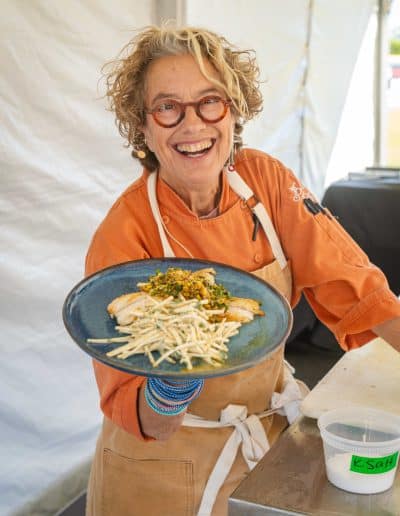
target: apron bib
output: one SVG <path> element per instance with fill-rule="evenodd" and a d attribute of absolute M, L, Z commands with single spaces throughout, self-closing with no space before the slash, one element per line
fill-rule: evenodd
<path fill-rule="evenodd" d="M 267 451 L 287 426 L 298 414 L 299 402 L 303 396 L 283 358 L 284 348 L 283 344 L 274 354 L 252 368 L 234 374 L 206 380 L 202 393 L 190 405 L 182 426 L 168 441 L 140 441 L 105 417 L 97 445 L 89 482 L 87 509 L 88 516 L 227 516 L 228 497 Z M 271 245 L 276 260 L 253 273 L 271 284 L 290 300 L 291 292 L 291 272 L 267 212 L 259 202 L 251 210 L 257 215 Z M 163 227 L 156 197 L 156 172 L 148 177 L 148 189 L 151 207 L 158 227 L 165 257 L 174 256 Z M 234 170 L 227 173 L 230 186 L 247 202 L 254 194 Z"/>

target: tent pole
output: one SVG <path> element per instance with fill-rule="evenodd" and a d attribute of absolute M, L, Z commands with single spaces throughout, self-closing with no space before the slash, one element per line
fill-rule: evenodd
<path fill-rule="evenodd" d="M 171 20 L 175 20 L 178 27 L 186 22 L 186 0 L 153 0 L 153 12 L 154 24 L 159 25 L 166 21 Z"/>
<path fill-rule="evenodd" d="M 310 62 L 310 48 L 311 40 L 314 5 L 314 0 L 309 0 L 307 10 L 307 17 L 306 38 L 304 46 L 304 55 L 305 65 L 301 87 L 303 96 L 302 99 L 302 107 L 300 119 L 300 131 L 299 154 L 299 168 L 298 172 L 300 180 L 304 180 L 304 155 L 306 123 L 306 111 L 307 97 L 306 93 L 308 73 Z"/>
<path fill-rule="evenodd" d="M 377 27 L 375 45 L 374 88 L 374 166 L 378 167 L 386 164 L 385 141 L 384 134 L 386 125 L 385 98 L 387 83 L 386 68 L 387 64 L 386 60 L 387 48 L 387 19 L 390 11 L 392 0 L 378 0 Z"/>

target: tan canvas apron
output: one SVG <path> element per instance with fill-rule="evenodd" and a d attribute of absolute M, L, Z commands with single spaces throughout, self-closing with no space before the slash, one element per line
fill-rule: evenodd
<path fill-rule="evenodd" d="M 105 418 L 97 446 L 89 483 L 87 510 L 87 516 L 195 516 L 225 516 L 227 512 L 227 500 L 231 493 L 266 452 L 291 420 L 296 417 L 301 393 L 283 359 L 284 346 L 281 346 L 273 355 L 254 367 L 235 374 L 206 380 L 202 393 L 190 406 L 190 414 L 186 415 L 182 427 L 167 441 L 142 442 Z M 254 273 L 274 286 L 289 299 L 291 294 L 291 274 L 276 234 L 265 208 L 259 203 L 253 209 L 256 213 L 273 249 L 276 260 Z M 148 189 L 154 216 L 158 225 L 165 256 L 174 257 L 163 227 L 156 198 L 156 173 L 149 175 Z M 244 199 L 248 200 L 254 195 L 236 172 L 228 172 L 229 185 Z M 242 444 L 242 453 L 237 452 Z"/>

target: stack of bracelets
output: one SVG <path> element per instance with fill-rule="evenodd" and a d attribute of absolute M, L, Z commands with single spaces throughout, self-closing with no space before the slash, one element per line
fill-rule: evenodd
<path fill-rule="evenodd" d="M 146 381 L 145 394 L 145 398 L 150 408 L 157 413 L 161 415 L 176 415 L 184 412 L 187 407 L 200 393 L 204 384 L 204 379 L 175 380 L 171 379 L 162 379 L 151 377 Z"/>

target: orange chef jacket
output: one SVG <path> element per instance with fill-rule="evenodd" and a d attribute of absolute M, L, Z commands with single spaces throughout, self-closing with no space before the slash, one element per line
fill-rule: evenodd
<path fill-rule="evenodd" d="M 376 336 L 369 329 L 385 321 L 400 316 L 400 302 L 390 290 L 385 276 L 368 258 L 328 211 L 312 214 L 302 201 L 314 197 L 285 166 L 276 159 L 260 151 L 244 149 L 235 157 L 236 169 L 268 211 L 286 257 L 290 263 L 293 279 L 292 308 L 296 305 L 303 291 L 316 315 L 335 335 L 342 348 L 348 350 L 359 346 Z M 217 261 L 251 272 L 275 260 L 264 231 L 259 231 L 253 241 L 254 221 L 249 207 L 230 188 L 223 171 L 222 192 L 219 205 L 219 216 L 202 220 L 190 210 L 176 193 L 162 179 L 157 182 L 157 197 L 163 221 L 168 231 L 174 238 L 168 239 L 176 257 L 189 257 L 186 248 L 195 258 Z M 106 267 L 131 260 L 162 257 L 163 252 L 157 227 L 149 204 L 146 182 L 149 172 L 144 170 L 142 176 L 127 189 L 114 204 L 94 235 L 86 259 L 86 274 L 90 275 Z M 145 378 L 127 374 L 94 361 L 95 374 L 100 394 L 100 403 L 104 414 L 120 427 L 142 439 L 136 408 L 138 390 Z"/>

